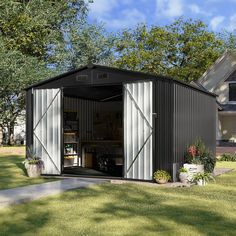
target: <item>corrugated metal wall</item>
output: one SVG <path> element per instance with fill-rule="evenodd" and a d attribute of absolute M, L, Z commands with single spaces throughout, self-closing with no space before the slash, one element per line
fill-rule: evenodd
<path fill-rule="evenodd" d="M 79 138 L 84 141 L 93 139 L 93 123 L 94 113 L 98 110 L 101 105 L 101 103 L 94 101 L 68 97 L 64 97 L 64 111 L 71 112 L 78 112 L 79 124 L 80 129 L 79 132 Z"/>
<path fill-rule="evenodd" d="M 148 180 L 152 180 L 153 168 L 152 142 L 153 122 L 153 82 L 138 82 L 134 83 L 124 84 L 124 154 L 125 176 L 127 178 Z"/>
<path fill-rule="evenodd" d="M 174 137 L 173 141 L 174 153 L 174 157 L 173 162 L 181 165 L 184 161 L 184 155 L 186 151 L 187 146 L 193 143 L 198 137 L 202 139 L 206 145 L 215 154 L 216 136 L 216 102 L 215 97 L 206 94 L 195 90 L 181 84 L 175 83 L 174 86 L 174 122 L 173 133 Z"/>
<path fill-rule="evenodd" d="M 41 157 L 44 163 L 43 174 L 61 174 L 61 107 L 61 89 L 38 89 L 33 91 L 34 98 L 34 102 L 33 121 L 33 144 L 34 150 L 37 156 Z"/>
<path fill-rule="evenodd" d="M 29 89 L 31 90 L 26 91 L 26 146 L 29 147 L 33 145 L 33 112 L 33 89 Z"/>
<path fill-rule="evenodd" d="M 171 80 L 164 79 L 162 80 L 157 80 L 154 84 L 154 89 L 155 93 L 154 100 L 154 112 L 156 113 L 156 117 L 154 120 L 155 133 L 154 138 L 154 167 L 153 171 L 160 169 L 164 169 L 171 173 L 172 173 L 173 164 L 173 105 L 173 94 L 172 90 L 173 88 L 173 84 Z"/>

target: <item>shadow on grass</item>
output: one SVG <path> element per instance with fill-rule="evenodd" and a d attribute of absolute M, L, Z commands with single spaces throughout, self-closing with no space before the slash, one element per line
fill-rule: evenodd
<path fill-rule="evenodd" d="M 182 228 L 186 230 L 189 226 L 195 234 L 212 235 L 231 235 L 235 235 L 235 221 L 229 219 L 218 212 L 210 208 L 204 203 L 200 201 L 191 203 L 188 196 L 185 191 L 181 192 L 172 192 L 168 190 L 159 188 L 158 189 L 129 185 L 118 185 L 104 184 L 95 187 L 75 190 L 67 192 L 59 196 L 47 198 L 23 205 L 10 208 L 6 213 L 0 213 L 0 227 L 3 235 L 14 235 L 25 234 L 30 232 L 35 233 L 45 232 L 48 227 L 57 229 L 60 228 L 61 235 L 73 235 L 68 232 L 83 232 L 84 235 L 97 235 L 100 229 L 99 235 L 107 235 L 117 226 L 113 223 L 121 219 L 128 223 L 121 230 L 125 230 L 123 235 L 143 235 L 163 233 L 169 235 L 181 232 Z M 68 219 L 68 223 L 66 227 L 62 227 L 66 219 Z M 82 220 L 87 223 L 80 224 Z M 177 197 L 181 198 L 180 203 Z"/>
<path fill-rule="evenodd" d="M 47 223 L 50 218 L 50 214 L 45 209 L 46 206 L 47 208 L 48 203 L 36 202 L 35 204 L 34 202 L 34 207 L 30 206 L 27 204 L 16 206 L 9 211 L 5 212 L 0 212 L 0 221 L 1 235 L 7 235 L 11 236 L 16 235 L 22 235 L 26 234 L 31 235 L 37 235 L 37 231 Z"/>
<path fill-rule="evenodd" d="M 27 177 L 28 177 L 26 169 L 23 163 L 21 162 L 17 162 L 19 163 L 15 163 L 17 167 L 18 168 L 22 170 L 22 174 Z"/>

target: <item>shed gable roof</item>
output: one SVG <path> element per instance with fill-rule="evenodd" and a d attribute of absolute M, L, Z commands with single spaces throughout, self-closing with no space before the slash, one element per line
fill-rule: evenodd
<path fill-rule="evenodd" d="M 204 93 L 215 97 L 216 95 L 204 89 L 198 87 L 194 85 L 188 84 L 182 81 L 177 80 L 167 76 L 158 75 L 155 75 L 148 73 L 134 71 L 112 67 L 105 66 L 101 65 L 91 64 L 87 65 L 79 68 L 59 75 L 55 77 L 41 81 L 26 88 L 25 90 L 28 90 L 32 88 L 39 87 L 43 85 L 47 84 L 78 73 L 85 70 L 91 70 L 93 69 L 102 70 L 108 73 L 115 73 L 119 74 L 123 76 L 132 77 L 132 79 L 141 80 L 149 79 L 152 80 L 166 80 L 173 81 L 175 82 L 199 91 Z"/>

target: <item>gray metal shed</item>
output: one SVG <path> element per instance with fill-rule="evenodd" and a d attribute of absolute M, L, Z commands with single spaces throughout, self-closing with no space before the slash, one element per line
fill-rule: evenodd
<path fill-rule="evenodd" d="M 27 147 L 32 145 L 37 155 L 43 159 L 45 166 L 43 174 L 52 175 L 71 174 L 99 176 L 114 176 L 127 179 L 152 180 L 154 170 L 159 169 L 169 170 L 175 182 L 178 168 L 184 161 L 184 155 L 187 146 L 200 137 L 214 154 L 215 153 L 216 102 L 215 95 L 179 81 L 170 78 L 97 65 L 90 65 L 62 74 L 54 78 L 43 81 L 26 88 L 26 121 Z M 66 165 L 69 159 L 73 159 L 73 163 Z"/>

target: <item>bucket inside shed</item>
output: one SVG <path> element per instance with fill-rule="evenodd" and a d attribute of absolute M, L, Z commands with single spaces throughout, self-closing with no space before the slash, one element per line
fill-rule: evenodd
<path fill-rule="evenodd" d="M 122 86 L 82 86 L 78 88 L 68 88 L 64 89 L 64 108 L 63 119 L 64 159 L 63 172 L 66 174 L 85 175 L 92 176 L 107 176 L 122 177 L 124 160 L 123 155 L 123 103 Z"/>

